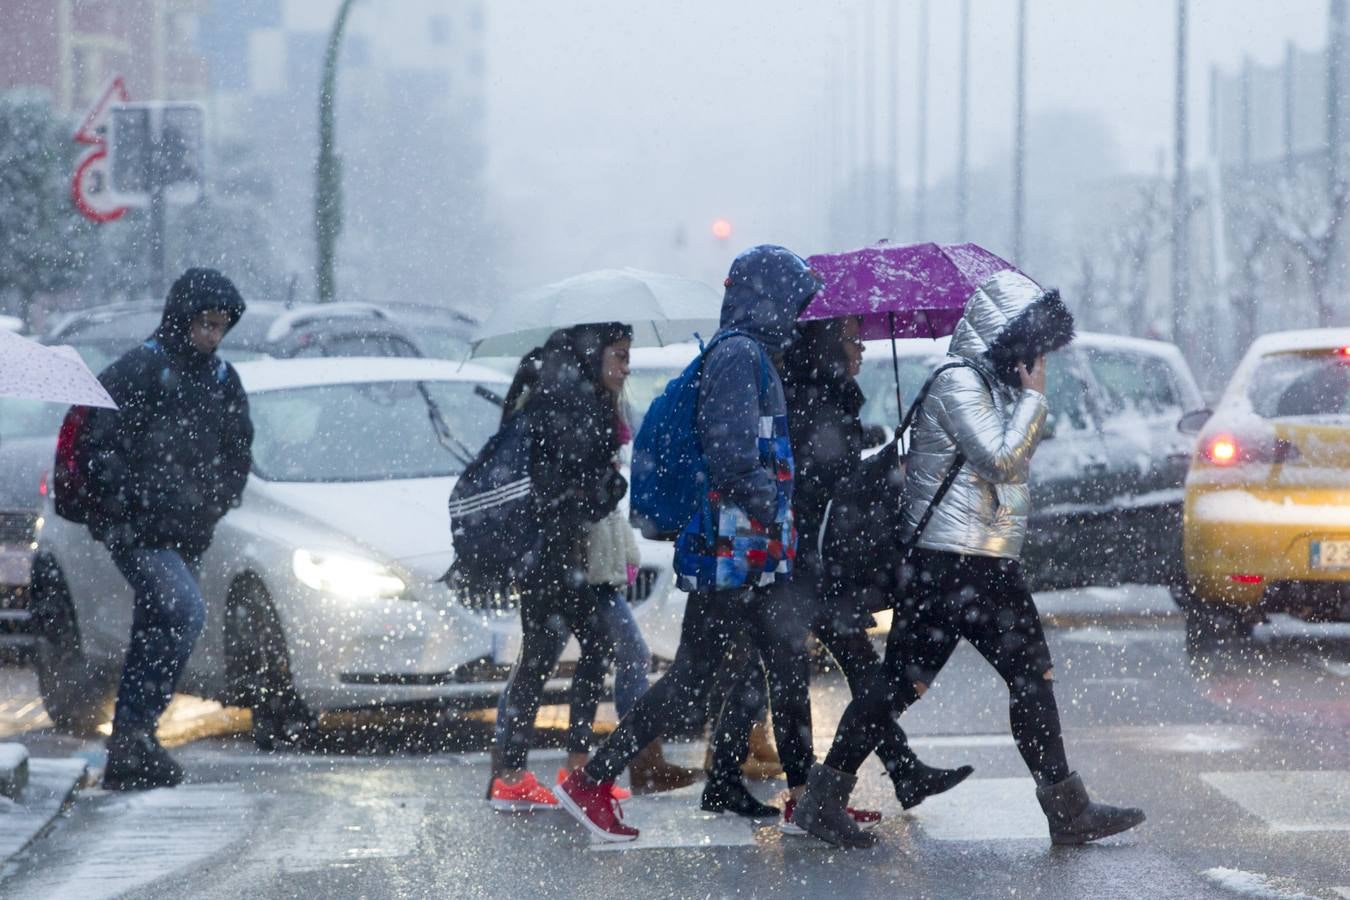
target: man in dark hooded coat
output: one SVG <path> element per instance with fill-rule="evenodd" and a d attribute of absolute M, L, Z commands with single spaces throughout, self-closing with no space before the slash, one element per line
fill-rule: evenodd
<path fill-rule="evenodd" d="M 234 368 L 214 353 L 222 338 L 241 318 L 246 304 L 230 280 L 214 269 L 188 269 L 171 287 L 160 326 L 148 340 L 112 363 L 99 378 L 120 409 L 94 411 L 88 424 L 88 479 L 95 499 L 88 518 L 91 534 L 105 545 L 135 593 L 132 630 L 119 688 L 103 786 L 117 790 L 173 786 L 181 782 L 182 770 L 154 738 L 156 724 L 170 700 L 205 620 L 205 604 L 197 581 L 201 557 L 211 543 L 216 523 L 239 502 L 250 467 L 253 431 L 244 389 Z"/>

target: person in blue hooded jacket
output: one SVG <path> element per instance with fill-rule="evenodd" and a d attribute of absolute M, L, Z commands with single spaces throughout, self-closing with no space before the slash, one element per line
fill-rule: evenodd
<path fill-rule="evenodd" d="M 763 245 L 743 252 L 733 263 L 726 283 L 720 329 L 705 354 L 700 385 L 697 429 L 708 475 L 708 504 L 677 540 L 676 567 L 682 586 L 690 589 L 679 649 L 668 672 L 639 701 L 586 766 L 576 769 L 555 791 L 561 805 L 602 841 L 636 840 L 638 830 L 623 823 L 611 791 L 613 781 L 640 749 L 686 718 L 683 712 L 702 698 L 707 680 L 733 647 L 751 649 L 763 660 L 780 756 L 794 797 L 802 791 L 813 760 L 806 641 L 808 612 L 791 592 L 790 578 L 796 538 L 792 515 L 793 465 L 784 392 L 773 358 L 790 342 L 797 316 L 822 284 L 801 257 L 781 247 Z M 755 817 L 778 816 L 779 810 L 754 799 L 738 776 L 723 778 L 714 773 L 703 792 L 702 808 Z"/>

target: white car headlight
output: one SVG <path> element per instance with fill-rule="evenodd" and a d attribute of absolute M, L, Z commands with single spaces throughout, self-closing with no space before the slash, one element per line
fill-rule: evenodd
<path fill-rule="evenodd" d="M 319 552 L 297 549 L 293 555 L 293 570 L 297 579 L 306 586 L 323 593 L 347 599 L 395 598 L 403 594 L 407 586 L 403 580 L 386 566 L 373 560 L 335 553 Z"/>

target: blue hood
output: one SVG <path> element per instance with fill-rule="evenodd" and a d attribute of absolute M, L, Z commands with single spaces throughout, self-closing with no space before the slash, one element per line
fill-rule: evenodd
<path fill-rule="evenodd" d="M 798 315 L 810 298 L 820 289 L 822 282 L 802 258 L 781 246 L 759 245 L 743 252 L 734 260 L 727 279 L 720 324 L 722 329 L 732 328 L 742 331 L 758 340 L 771 353 L 780 352 L 790 340 Z"/>

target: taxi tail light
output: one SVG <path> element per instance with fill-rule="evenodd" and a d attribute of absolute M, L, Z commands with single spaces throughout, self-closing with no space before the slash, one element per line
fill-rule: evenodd
<path fill-rule="evenodd" d="M 1231 574 L 1228 578 L 1232 581 L 1239 584 L 1261 584 L 1264 580 L 1263 575 L 1247 574 Z"/>
<path fill-rule="evenodd" d="M 1237 436 L 1225 433 L 1209 436 L 1200 443 L 1200 455 L 1208 462 L 1217 466 L 1234 466 L 1242 464 L 1256 464 L 1267 465 L 1288 463 L 1299 459 L 1301 455 L 1297 446 L 1288 440 L 1268 435 L 1264 437 Z"/>

